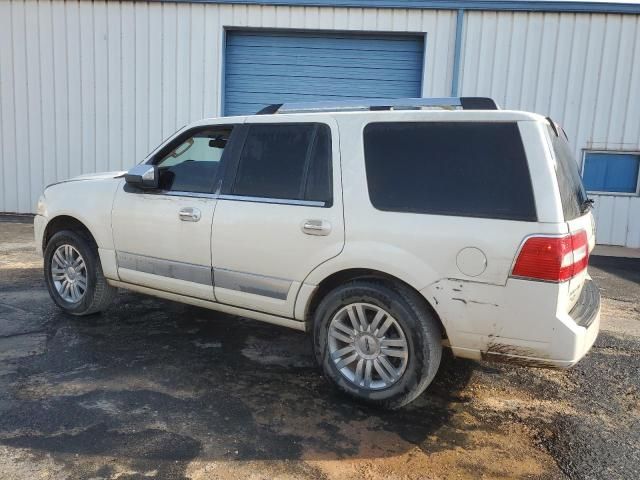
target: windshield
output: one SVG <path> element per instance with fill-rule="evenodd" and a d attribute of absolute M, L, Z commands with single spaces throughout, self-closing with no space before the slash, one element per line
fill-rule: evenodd
<path fill-rule="evenodd" d="M 569 221 L 577 218 L 587 212 L 591 205 L 589 201 L 580 176 L 577 163 L 564 133 L 559 127 L 555 128 L 548 126 L 548 130 L 554 156 L 556 160 L 556 175 L 561 198 L 565 221 Z"/>

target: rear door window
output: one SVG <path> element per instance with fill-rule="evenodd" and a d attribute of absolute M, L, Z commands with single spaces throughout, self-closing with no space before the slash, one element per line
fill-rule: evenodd
<path fill-rule="evenodd" d="M 534 199 L 527 161 L 517 123 L 443 122 L 385 122 L 368 124 L 364 131 L 364 143 L 367 181 L 371 202 L 378 210 L 532 221 L 537 219 Z"/>
<path fill-rule="evenodd" d="M 331 205 L 332 195 L 331 172 L 331 138 L 329 126 L 322 124 L 255 124 L 250 126 L 240 157 L 235 181 L 231 193 L 240 196 L 274 199 L 305 200 L 322 202 L 327 206 Z"/>

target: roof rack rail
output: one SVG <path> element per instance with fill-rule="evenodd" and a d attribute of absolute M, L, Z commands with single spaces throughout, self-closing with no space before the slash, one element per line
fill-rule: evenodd
<path fill-rule="evenodd" d="M 268 105 L 256 113 L 260 115 L 282 113 L 323 112 L 397 110 L 417 109 L 426 107 L 452 109 L 459 107 L 465 110 L 499 110 L 498 106 L 493 99 L 486 97 L 443 97 L 441 98 L 412 98 L 390 99 L 360 99 L 335 101 L 298 102 Z"/>

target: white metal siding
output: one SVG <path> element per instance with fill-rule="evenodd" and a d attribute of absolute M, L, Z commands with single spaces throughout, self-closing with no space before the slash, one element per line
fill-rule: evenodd
<path fill-rule="evenodd" d="M 551 13 L 473 12 L 466 12 L 461 67 L 461 95 L 491 95 L 505 108 L 533 111 L 550 116 L 564 127 L 575 150 L 577 161 L 582 162 L 582 149 L 640 150 L 640 17 L 635 15 Z M 640 196 L 592 195 L 596 202 L 598 243 L 640 247 Z"/>
<path fill-rule="evenodd" d="M 82 173 L 127 168 L 142 160 L 151 149 L 179 127 L 193 120 L 218 115 L 220 110 L 224 27 L 240 27 L 355 31 L 414 32 L 427 33 L 423 96 L 447 96 L 450 90 L 455 32 L 455 13 L 450 11 L 393 10 L 386 9 L 334 8 L 95 1 L 30 1 L 0 0 L 0 147 L 0 212 L 33 212 L 43 185 Z"/>
<path fill-rule="evenodd" d="M 46 184 L 85 172 L 127 168 L 144 158 L 147 152 L 173 131 L 192 120 L 219 115 L 222 100 L 224 29 L 237 27 L 329 31 L 426 33 L 425 69 L 422 80 L 424 96 L 447 96 L 451 88 L 456 11 L 340 8 L 128 2 L 4 0 L 0 6 L 0 212 L 33 212 L 38 195 Z M 640 15 L 466 11 L 465 15 L 460 82 L 461 95 L 490 95 L 505 107 L 534 111 L 552 116 L 564 126 L 581 161 L 583 148 L 640 151 Z M 599 242 L 640 247 L 640 198 L 636 196 L 595 196 Z"/>

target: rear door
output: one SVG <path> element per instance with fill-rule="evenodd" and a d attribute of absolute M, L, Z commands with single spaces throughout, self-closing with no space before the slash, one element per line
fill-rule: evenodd
<path fill-rule="evenodd" d="M 253 117 L 243 127 L 243 146 L 228 169 L 217 204 L 214 219 L 212 241 L 212 254 L 216 300 L 223 303 L 292 318 L 296 295 L 305 277 L 319 264 L 339 254 L 344 244 L 344 235 L 337 125 L 330 119 L 320 122 L 297 115 L 294 123 L 285 116 Z"/>

